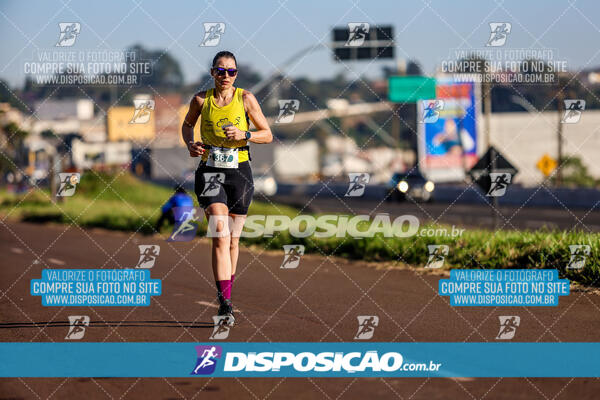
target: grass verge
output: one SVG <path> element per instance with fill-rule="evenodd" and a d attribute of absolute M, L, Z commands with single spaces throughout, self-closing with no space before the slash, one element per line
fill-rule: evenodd
<path fill-rule="evenodd" d="M 303 238 L 292 237 L 287 231 L 277 233 L 272 237 L 242 238 L 243 243 L 260 245 L 270 249 L 281 249 L 284 244 L 303 244 L 307 252 L 371 261 L 398 261 L 417 266 L 426 265 L 428 258 L 427 246 L 433 244 L 446 244 L 451 249 L 445 259 L 445 268 L 557 268 L 562 276 L 587 285 L 600 286 L 600 234 L 577 231 L 493 231 L 472 229 L 464 231 L 460 237 L 416 235 L 408 238 L 388 237 L 378 234 L 373 238 L 353 238 L 349 236 L 326 238 L 309 237 Z M 153 226 L 160 214 L 160 208 L 173 192 L 169 189 L 141 181 L 128 174 L 113 175 L 88 173 L 83 175 L 75 195 L 57 203 L 52 203 L 48 192 L 34 191 L 21 195 L 11 194 L 0 190 L 0 214 L 6 217 L 33 222 L 75 223 L 83 227 L 96 227 L 125 231 L 135 231 L 147 234 L 155 233 Z M 288 206 L 254 201 L 248 214 L 297 216 L 298 210 Z M 569 245 L 590 245 L 591 251 L 582 270 L 566 270 L 571 254 Z M 199 225 L 199 234 L 204 235 L 206 231 L 206 221 Z M 441 226 L 426 226 L 436 229 Z"/>

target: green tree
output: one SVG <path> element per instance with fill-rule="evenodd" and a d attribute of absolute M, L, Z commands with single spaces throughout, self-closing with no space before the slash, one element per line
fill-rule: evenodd
<path fill-rule="evenodd" d="M 29 132 L 22 130 L 16 123 L 12 122 L 3 126 L 0 130 L 1 134 L 0 141 L 0 171 L 3 176 L 6 172 L 15 170 L 18 167 L 23 167 L 26 161 L 26 156 L 24 146 L 24 141 Z"/>
<path fill-rule="evenodd" d="M 131 60 L 129 64 L 138 62 L 149 61 L 151 64 L 152 73 L 149 75 L 138 74 L 138 80 L 142 86 L 150 85 L 155 88 L 175 90 L 180 89 L 183 85 L 184 80 L 182 71 L 179 62 L 174 58 L 165 50 L 150 50 L 145 48 L 139 44 L 135 44 L 127 49 L 128 52 L 134 52 L 136 55 L 135 60 Z"/>
<path fill-rule="evenodd" d="M 19 96 L 19 92 L 15 89 L 11 89 L 6 81 L 0 79 L 0 102 L 5 102 L 10 104 L 11 106 L 16 108 L 23 112 L 27 112 L 27 108 L 24 103 Z"/>
<path fill-rule="evenodd" d="M 594 188 L 598 186 L 599 184 L 598 180 L 594 179 L 589 173 L 587 167 L 579 157 L 568 157 L 568 155 L 561 165 L 562 175 L 562 185 L 569 186 Z M 556 184 L 556 174 L 552 179 L 553 184 Z"/>

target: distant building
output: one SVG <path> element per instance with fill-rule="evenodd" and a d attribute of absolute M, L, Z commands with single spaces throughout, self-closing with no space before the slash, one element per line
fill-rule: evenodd
<path fill-rule="evenodd" d="M 94 117 L 94 104 L 92 100 L 86 99 L 73 99 L 55 100 L 50 99 L 35 103 L 35 114 L 38 120 L 62 120 L 66 119 L 89 120 Z"/>
<path fill-rule="evenodd" d="M 157 147 L 163 147 L 182 146 L 183 142 L 181 138 L 181 126 L 182 122 L 180 118 L 180 109 L 182 106 L 182 99 L 180 94 L 172 93 L 174 94 L 159 94 L 154 97 L 155 103 L 155 121 L 156 139 L 152 146 Z"/>
<path fill-rule="evenodd" d="M 131 161 L 131 154 L 132 148 L 131 143 L 127 142 L 86 143 L 79 140 L 73 140 L 72 145 L 72 158 L 74 166 L 79 169 L 88 169 L 96 167 L 109 166 L 127 166 Z"/>
<path fill-rule="evenodd" d="M 13 107 L 8 103 L 0 103 L 0 122 L 3 125 L 13 122 L 20 126 L 23 122 L 24 119 L 23 114 L 21 111 Z"/>
<path fill-rule="evenodd" d="M 29 117 L 26 126 L 33 135 L 38 135 L 45 131 L 51 131 L 57 135 L 65 135 L 75 133 L 81 135 L 86 141 L 93 142 L 101 142 L 106 140 L 106 128 L 105 119 L 102 115 L 90 120 L 80 120 L 73 118 L 58 120 L 38 120 L 33 117 Z"/>
<path fill-rule="evenodd" d="M 595 86 L 600 85 L 600 69 L 596 68 L 585 69 L 581 71 L 577 74 L 577 78 L 581 83 L 584 87 Z"/>
<path fill-rule="evenodd" d="M 559 117 L 557 111 L 545 111 L 540 113 L 495 113 L 491 115 L 491 142 L 519 171 L 513 182 L 528 186 L 536 186 L 545 180 L 544 175 L 535 166 L 545 153 L 558 160 L 558 145 L 557 128 Z M 600 165 L 597 161 L 600 157 L 600 135 L 597 130 L 600 125 L 600 110 L 584 110 L 578 123 L 563 124 L 563 158 L 578 157 L 588 169 L 588 173 L 595 178 L 600 178 Z"/>
<path fill-rule="evenodd" d="M 84 140 L 91 142 L 101 142 L 106 140 L 106 129 L 105 118 L 102 116 L 94 116 L 94 101 L 87 99 L 76 99 L 50 100 L 52 99 L 36 103 L 34 114 L 27 118 L 27 126 L 33 135 L 38 135 L 45 131 L 50 131 L 57 135 L 77 134 L 81 135 Z"/>

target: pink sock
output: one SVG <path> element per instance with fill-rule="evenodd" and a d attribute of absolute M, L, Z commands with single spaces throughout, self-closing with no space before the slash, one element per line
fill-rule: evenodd
<path fill-rule="evenodd" d="M 232 280 L 220 280 L 216 282 L 218 283 L 217 284 L 220 295 L 225 299 L 231 299 L 231 292 Z"/>
<path fill-rule="evenodd" d="M 232 274 L 231 277 L 231 284 L 233 285 L 234 280 L 235 278 L 235 274 Z"/>

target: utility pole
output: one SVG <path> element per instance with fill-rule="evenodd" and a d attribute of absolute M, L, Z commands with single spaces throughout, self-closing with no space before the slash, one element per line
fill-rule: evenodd
<path fill-rule="evenodd" d="M 488 149 L 491 145 L 491 83 L 487 82 L 483 82 L 484 91 L 483 89 L 484 95 L 484 119 L 486 143 Z M 484 77 L 487 75 L 483 75 Z"/>
<path fill-rule="evenodd" d="M 397 145 L 400 144 L 401 134 L 402 127 L 401 126 L 400 114 L 402 110 L 406 105 L 404 102 L 401 106 L 399 103 L 393 103 L 392 106 L 393 115 L 392 116 L 392 136 L 395 140 L 397 144 L 396 147 L 400 147 Z M 398 75 L 402 76 L 406 76 L 406 60 L 402 59 L 398 59 L 396 63 L 396 71 Z"/>
<path fill-rule="evenodd" d="M 399 104 L 393 103 L 392 106 L 391 104 L 393 112 L 391 130 L 392 136 L 396 143 L 396 148 L 400 142 L 401 136 L 400 131 L 401 133 L 401 126 L 399 113 L 401 112 L 401 108 L 400 108 Z"/>
<path fill-rule="evenodd" d="M 555 180 L 556 186 L 562 186 L 562 171 L 563 149 L 563 120 L 562 122 L 564 111 L 564 92 L 561 86 L 560 74 L 557 72 L 558 80 L 558 91 L 556 96 L 557 102 L 558 121 L 557 132 L 557 159 L 558 167 L 556 171 Z"/>
<path fill-rule="evenodd" d="M 492 101 L 492 85 L 488 79 L 484 79 L 483 87 L 485 88 L 484 93 L 484 117 L 486 141 L 488 148 L 491 148 L 491 123 Z M 492 210 L 493 228 L 497 229 L 499 222 L 498 215 L 499 211 L 498 196 L 492 196 L 492 203 L 493 207 Z M 490 161 L 491 159 L 489 170 L 495 172 L 497 163 L 497 155 L 493 148 L 490 152 Z M 486 71 L 482 76 L 485 78 L 489 78 L 489 74 Z M 490 176 L 490 182 L 493 183 Z"/>
<path fill-rule="evenodd" d="M 56 156 L 55 154 L 51 154 L 49 158 L 49 162 L 48 181 L 49 181 L 51 201 L 54 203 L 56 202 L 57 185 L 56 178 L 56 172 L 55 168 Z"/>

